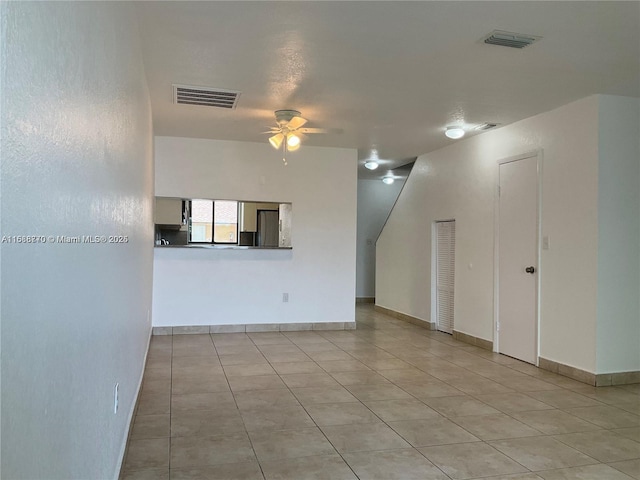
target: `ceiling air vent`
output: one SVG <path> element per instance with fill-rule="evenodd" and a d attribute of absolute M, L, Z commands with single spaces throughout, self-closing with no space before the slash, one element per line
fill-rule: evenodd
<path fill-rule="evenodd" d="M 490 130 L 491 129 L 495 128 L 500 125 L 497 123 L 483 123 L 475 127 L 475 130 L 482 131 Z"/>
<path fill-rule="evenodd" d="M 530 45 L 543 37 L 496 30 L 495 30 L 483 38 L 483 42 L 487 44 L 496 45 L 520 49 Z"/>
<path fill-rule="evenodd" d="M 236 91 L 205 87 L 181 85 L 173 84 L 173 95 L 174 103 L 179 104 L 198 105 L 231 109 L 235 109 L 240 92 Z"/>

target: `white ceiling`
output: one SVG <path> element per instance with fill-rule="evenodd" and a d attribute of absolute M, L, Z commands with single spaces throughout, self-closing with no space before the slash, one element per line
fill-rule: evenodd
<path fill-rule="evenodd" d="M 360 178 L 379 176 L 421 154 L 452 143 L 442 133 L 450 124 L 511 123 L 595 93 L 640 97 L 640 2 L 485 2 L 307 1 L 287 2 L 181 2 L 141 2 L 137 4 L 143 45 L 143 55 L 151 96 L 155 134 L 160 135 L 266 142 L 265 128 L 274 123 L 273 110 L 288 108 L 300 110 L 310 126 L 343 129 L 343 134 L 311 135 L 304 142 L 309 145 L 357 148 L 362 165 L 375 147 L 384 165 L 372 174 L 360 166 Z M 238 90 L 242 92 L 236 110 L 172 104 L 172 83 Z M 480 40 L 494 29 L 543 36 L 541 41 L 521 50 L 483 44 Z"/>

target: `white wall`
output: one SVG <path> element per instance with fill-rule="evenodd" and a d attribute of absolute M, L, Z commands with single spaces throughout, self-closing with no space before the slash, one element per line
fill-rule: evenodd
<path fill-rule="evenodd" d="M 358 180 L 357 235 L 356 292 L 356 297 L 375 297 L 375 275 L 376 241 L 398 195 L 405 182 L 397 180 L 392 185 L 387 185 L 379 180 Z"/>
<path fill-rule="evenodd" d="M 2 235 L 127 235 L 129 240 L 126 244 L 2 244 L 2 427 L 2 479 L 116 479 L 126 439 L 128 423 L 141 377 L 150 330 L 148 313 L 151 303 L 153 167 L 151 115 L 134 11 L 129 5 L 118 3 L 2 2 L 2 12 L 2 206 Z M 120 410 L 113 414 L 114 383 L 120 383 Z"/>
<path fill-rule="evenodd" d="M 166 137 L 155 137 L 156 195 L 189 198 L 217 198 L 273 202 L 292 202 L 292 250 L 227 250 L 168 248 L 155 248 L 154 268 L 153 326 L 168 326 L 263 323 L 335 322 L 354 322 L 357 164 L 357 150 L 303 146 L 288 158 L 288 166 L 283 165 L 280 153 L 272 149 L 267 142 L 257 143 Z M 289 292 L 289 303 L 283 303 L 281 295 Z"/>
<path fill-rule="evenodd" d="M 640 306 L 638 292 L 640 288 L 640 269 L 637 261 L 640 257 L 640 99 L 609 96 L 600 96 L 599 101 L 599 146 L 600 150 L 598 216 L 599 220 L 598 239 L 598 312 L 597 335 L 597 373 L 606 373 L 628 371 L 640 371 Z"/>
<path fill-rule="evenodd" d="M 596 334 L 598 170 L 598 98 L 593 96 L 496 130 L 453 143 L 448 147 L 419 157 L 377 245 L 376 304 L 426 320 L 430 318 L 431 264 L 431 225 L 435 220 L 456 219 L 455 330 L 493 341 L 494 243 L 494 206 L 497 181 L 497 160 L 543 148 L 542 234 L 550 237 L 551 249 L 543 251 L 539 272 L 541 276 L 541 296 L 540 355 L 544 358 L 593 372 L 596 368 L 595 351 Z"/>

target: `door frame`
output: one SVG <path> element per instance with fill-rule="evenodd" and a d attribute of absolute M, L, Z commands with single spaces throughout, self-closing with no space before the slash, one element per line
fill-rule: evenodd
<path fill-rule="evenodd" d="M 437 311 L 437 223 L 448 222 L 456 222 L 455 218 L 450 218 L 432 221 L 431 230 L 431 300 L 430 311 L 432 327 L 437 331 L 438 324 Z M 454 265 L 454 323 L 455 321 L 455 282 L 456 280 L 455 269 Z"/>
<path fill-rule="evenodd" d="M 540 347 L 540 313 L 541 269 L 542 223 L 542 199 L 543 149 L 537 149 L 525 153 L 497 160 L 496 186 L 494 192 L 494 307 L 493 332 L 494 338 L 493 351 L 499 354 L 499 254 L 500 198 L 500 165 L 514 162 L 531 158 L 536 158 L 537 164 L 536 239 L 536 262 L 537 274 L 535 284 L 535 347 L 535 366 L 539 367 Z"/>

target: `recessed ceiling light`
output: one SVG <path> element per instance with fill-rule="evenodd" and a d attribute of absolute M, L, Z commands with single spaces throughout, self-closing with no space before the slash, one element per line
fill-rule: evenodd
<path fill-rule="evenodd" d="M 451 139 L 457 139 L 462 138 L 465 134 L 465 132 L 463 128 L 459 127 L 447 127 L 445 133 L 446 136 Z"/>
<path fill-rule="evenodd" d="M 394 183 L 394 178 L 390 176 L 387 176 L 382 178 L 383 183 L 390 185 Z"/>
<path fill-rule="evenodd" d="M 373 170 L 377 169 L 379 165 L 377 162 L 373 161 L 367 161 L 364 165 L 367 169 L 372 170 Z"/>

